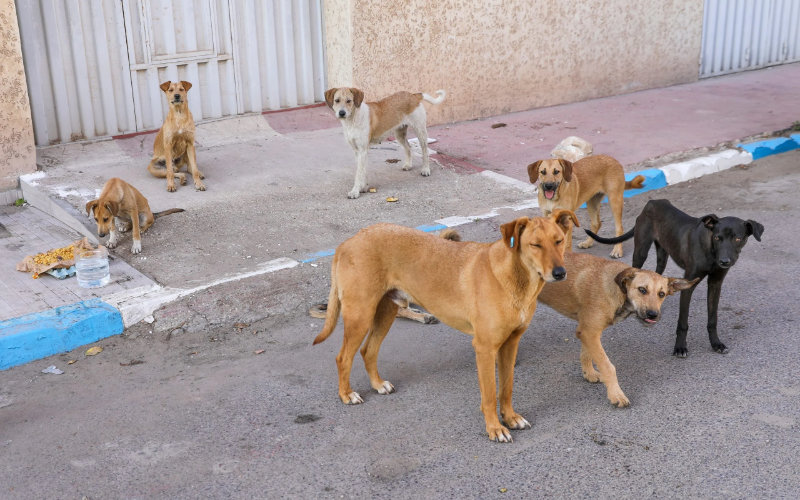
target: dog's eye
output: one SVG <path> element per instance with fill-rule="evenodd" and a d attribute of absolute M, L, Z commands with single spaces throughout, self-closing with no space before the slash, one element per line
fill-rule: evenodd
<path fill-rule="evenodd" d="M 543 169 L 540 173 L 540 175 L 544 176 L 545 174 L 546 176 L 546 171 L 544 170 Z"/>
<path fill-rule="evenodd" d="M 350 100 L 349 98 L 346 102 L 347 104 L 348 102 L 348 104 L 352 102 L 351 98 Z"/>
<path fill-rule="evenodd" d="M 639 287 L 638 290 L 642 295 L 647 294 L 647 289 L 644 287 Z"/>
<path fill-rule="evenodd" d="M 557 175 L 559 174 L 559 170 L 554 170 L 553 173 L 553 175 Z"/>
<path fill-rule="evenodd" d="M 537 248 L 541 248 L 541 245 L 539 244 L 532 243 L 531 246 Z"/>
<path fill-rule="evenodd" d="M 665 292 L 661 291 L 660 290 L 658 294 L 659 298 L 664 298 L 666 296 Z"/>
<path fill-rule="evenodd" d="M 340 101 L 339 97 L 338 99 L 337 97 L 334 101 L 335 103 L 339 103 Z"/>
<path fill-rule="evenodd" d="M 563 239 L 561 240 L 556 241 L 556 243 L 554 244 L 559 245 L 563 243 Z"/>
<path fill-rule="evenodd" d="M 108 222 L 109 219 L 107 217 L 103 219 L 103 222 Z"/>

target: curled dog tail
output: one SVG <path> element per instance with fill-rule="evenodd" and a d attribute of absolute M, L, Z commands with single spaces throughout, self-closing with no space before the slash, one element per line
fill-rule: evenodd
<path fill-rule="evenodd" d="M 638 189 L 643 187 L 645 178 L 643 175 L 638 175 L 629 181 L 626 181 L 624 190 L 633 189 Z"/>
<path fill-rule="evenodd" d="M 620 236 L 613 238 L 604 238 L 597 235 L 588 229 L 584 229 L 587 235 L 596 241 L 600 243 L 607 244 L 615 244 L 620 243 L 629 239 L 634 235 L 635 228 L 633 228 L 626 233 Z"/>
<path fill-rule="evenodd" d="M 328 300 L 325 318 L 325 322 L 321 331 L 314 340 L 312 345 L 316 345 L 329 337 L 335 328 L 339 318 L 341 302 L 339 298 L 337 281 L 336 276 L 336 261 L 334 257 L 334 262 L 331 268 L 331 287 Z"/>
<path fill-rule="evenodd" d="M 447 240 L 459 242 L 461 241 L 461 236 L 456 229 L 449 228 L 440 232 L 439 235 L 442 238 Z"/>
<path fill-rule="evenodd" d="M 162 211 L 153 213 L 153 215 L 154 219 L 175 213 L 183 212 L 186 210 L 179 208 L 173 208 L 166 210 Z"/>
<path fill-rule="evenodd" d="M 422 93 L 423 99 L 433 104 L 439 104 L 445 100 L 446 94 L 445 90 L 440 89 L 436 91 L 438 97 L 434 98 L 426 93 Z"/>

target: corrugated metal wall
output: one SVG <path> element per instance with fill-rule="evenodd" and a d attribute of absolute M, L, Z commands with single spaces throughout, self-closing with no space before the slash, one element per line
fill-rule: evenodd
<path fill-rule="evenodd" d="M 703 34 L 700 73 L 700 77 L 708 77 L 791 62 L 800 61 L 800 1 L 794 0 L 705 0 Z"/>
<path fill-rule="evenodd" d="M 168 107 L 158 84 L 167 80 L 186 80 L 194 84 L 188 98 L 196 122 L 238 114 L 314 103 L 324 98 L 324 61 L 322 33 L 321 0 L 16 0 L 37 145 L 44 145 L 160 128 Z"/>

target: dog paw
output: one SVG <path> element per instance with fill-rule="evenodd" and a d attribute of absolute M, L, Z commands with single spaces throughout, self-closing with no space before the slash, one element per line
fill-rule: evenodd
<path fill-rule="evenodd" d="M 491 428 L 487 427 L 487 433 L 491 441 L 503 443 L 510 443 L 513 441 L 510 432 L 507 428 L 503 426 L 499 426 Z"/>
<path fill-rule="evenodd" d="M 590 239 L 585 240 L 577 245 L 579 247 L 577 248 L 586 249 L 592 247 L 595 241 L 590 238 Z"/>
<path fill-rule="evenodd" d="M 531 424 L 524 418 L 520 415 L 515 413 L 509 417 L 503 416 L 503 422 L 511 429 L 520 430 L 527 429 L 531 428 Z"/>
<path fill-rule="evenodd" d="M 438 324 L 439 320 L 434 316 L 430 314 L 425 314 L 423 318 L 424 325 L 425 324 Z"/>
<path fill-rule="evenodd" d="M 105 246 L 112 249 L 116 247 L 118 242 L 117 241 L 113 239 L 109 239 L 106 244 Z"/>
<path fill-rule="evenodd" d="M 363 403 L 363 400 L 357 392 L 353 391 L 348 394 L 344 395 L 345 396 L 340 395 L 340 398 L 344 404 L 354 405 Z"/>
<path fill-rule="evenodd" d="M 729 351 L 727 347 L 722 343 L 718 343 L 712 344 L 712 347 L 715 352 L 722 354 L 727 354 Z"/>
<path fill-rule="evenodd" d="M 360 191 L 356 189 L 354 189 L 349 192 L 347 196 L 350 199 L 357 199 L 360 195 Z"/>
<path fill-rule="evenodd" d="M 384 380 L 379 386 L 375 388 L 378 393 L 382 395 L 387 395 L 392 393 L 396 391 L 393 385 L 388 381 Z"/>
<path fill-rule="evenodd" d="M 615 249 L 609 254 L 611 258 L 615 258 L 615 259 L 623 257 L 623 251 L 622 249 L 616 250 L 618 249 Z"/>
<path fill-rule="evenodd" d="M 617 389 L 613 390 L 609 390 L 607 395 L 609 400 L 613 406 L 620 408 L 626 407 L 630 405 L 630 402 L 621 389 Z"/>
<path fill-rule="evenodd" d="M 407 171 L 412 169 L 412 165 L 410 164 L 405 164 L 400 168 L 404 171 Z"/>
<path fill-rule="evenodd" d="M 136 254 L 140 253 L 141 251 L 141 241 L 134 240 L 131 249 L 131 253 Z"/>
<path fill-rule="evenodd" d="M 431 175 L 431 173 L 430 168 L 423 168 L 421 171 L 421 175 L 425 177 L 427 177 Z"/>
<path fill-rule="evenodd" d="M 675 347 L 673 352 L 673 356 L 680 358 L 686 358 L 688 355 L 688 348 L 684 347 Z"/>
<path fill-rule="evenodd" d="M 596 383 L 600 381 L 600 375 L 598 371 L 594 369 L 590 370 L 592 371 L 583 371 L 583 378 L 587 381 L 591 383 Z"/>
<path fill-rule="evenodd" d="M 170 184 L 169 182 L 167 185 L 167 191 L 170 192 L 174 192 L 176 191 L 176 187 L 174 183 Z"/>

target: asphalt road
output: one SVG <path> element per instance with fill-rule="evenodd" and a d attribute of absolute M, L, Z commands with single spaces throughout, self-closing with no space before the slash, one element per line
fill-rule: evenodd
<path fill-rule="evenodd" d="M 358 406 L 343 406 L 336 395 L 335 356 L 341 344 L 341 325 L 324 344 L 310 346 L 323 322 L 306 316 L 308 306 L 327 297 L 330 258 L 260 277 L 214 287 L 161 309 L 152 324 L 140 323 L 121 336 L 102 340 L 103 353 L 88 358 L 82 349 L 0 372 L 0 498 L 354 498 L 433 498 L 610 497 L 796 498 L 800 492 L 797 458 L 800 453 L 800 371 L 797 363 L 800 341 L 792 310 L 797 311 L 798 235 L 796 222 L 800 208 L 800 152 L 793 151 L 625 201 L 626 229 L 649 198 L 667 198 L 691 215 L 734 215 L 759 221 L 766 227 L 761 243 L 751 238 L 724 283 L 720 308 L 720 338 L 731 350 L 724 356 L 711 351 L 705 328 L 705 284 L 693 295 L 687 359 L 671 357 L 678 311 L 677 296 L 666 299 L 661 322 L 647 329 L 630 319 L 607 330 L 603 342 L 632 406 L 617 410 L 607 402 L 604 386 L 582 380 L 573 323 L 541 305 L 520 345 L 515 387 L 515 409 L 533 423 L 532 429 L 513 432 L 513 444 L 494 444 L 485 437 L 473 351 L 468 337 L 443 325 L 422 325 L 398 319 L 384 343 L 379 363 L 383 374 L 398 390 L 386 397 L 372 392 L 358 356 L 351 381 L 366 402 Z M 499 224 L 519 214 L 502 213 L 499 217 L 459 227 L 463 237 L 483 241 L 499 238 Z M 63 376 L 39 373 L 52 363 L 65 371 Z M 612 234 L 606 205 L 602 233 Z M 609 247 L 596 246 L 591 253 L 606 256 Z M 633 242 L 626 243 L 624 260 L 629 263 Z M 676 276 L 681 272 L 670 262 L 666 274 Z M 653 254 L 644 267 L 655 268 Z"/>

